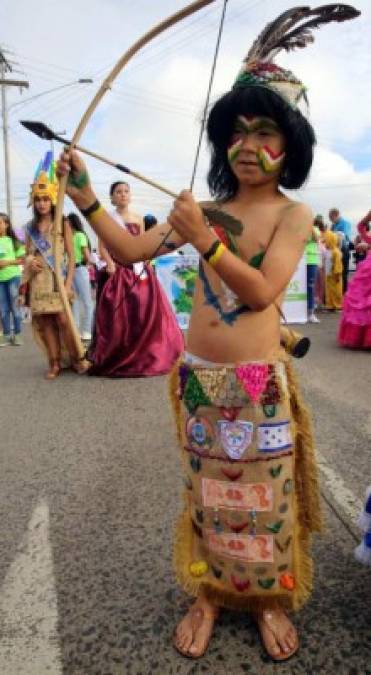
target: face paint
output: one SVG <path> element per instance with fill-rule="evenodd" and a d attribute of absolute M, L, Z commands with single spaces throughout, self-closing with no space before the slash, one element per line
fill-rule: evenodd
<path fill-rule="evenodd" d="M 228 160 L 231 164 L 234 163 L 239 155 L 241 147 L 243 143 L 243 139 L 239 139 L 234 142 L 228 147 L 227 152 Z"/>
<path fill-rule="evenodd" d="M 258 149 L 256 153 L 257 159 L 260 167 L 262 171 L 266 174 L 270 174 L 278 171 L 282 165 L 285 157 L 285 152 L 276 153 L 266 145 Z"/>
<path fill-rule="evenodd" d="M 248 133 L 264 130 L 268 132 L 275 132 L 279 131 L 279 129 L 275 122 L 272 119 L 264 117 L 247 117 L 240 115 L 237 119 L 236 128 L 236 132 L 241 131 Z"/>
<path fill-rule="evenodd" d="M 279 128 L 272 119 L 265 117 L 247 117 L 240 114 L 237 118 L 231 143 L 227 151 L 228 159 L 231 164 L 235 163 L 248 136 L 255 134 L 252 144 L 254 148 L 258 164 L 262 172 L 269 175 L 278 171 L 282 165 L 285 157 L 285 152 L 278 152 L 267 144 L 269 136 L 271 138 L 273 147 L 282 147 L 279 136 L 281 135 Z"/>

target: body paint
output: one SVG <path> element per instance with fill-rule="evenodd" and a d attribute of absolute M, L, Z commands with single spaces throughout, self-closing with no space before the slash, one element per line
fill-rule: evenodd
<path fill-rule="evenodd" d="M 77 174 L 70 173 L 68 177 L 68 184 L 78 189 L 81 189 L 85 187 L 89 184 L 89 180 L 88 175 L 86 171 L 82 171 Z"/>
<path fill-rule="evenodd" d="M 230 311 L 224 311 L 219 300 L 219 296 L 213 291 L 205 273 L 202 263 L 200 260 L 199 271 L 199 277 L 203 287 L 203 291 L 206 305 L 213 307 L 217 312 L 222 322 L 227 325 L 232 326 L 240 315 L 252 310 L 246 305 L 241 305 Z"/>

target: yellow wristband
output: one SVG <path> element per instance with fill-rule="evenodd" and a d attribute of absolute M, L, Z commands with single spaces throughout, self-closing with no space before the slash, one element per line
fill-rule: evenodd
<path fill-rule="evenodd" d="M 102 205 L 98 205 L 100 206 L 94 211 L 86 217 L 89 222 L 93 222 L 98 218 L 104 213 L 104 209 Z"/>
<path fill-rule="evenodd" d="M 212 256 L 209 257 L 208 262 L 210 265 L 214 267 L 219 260 L 222 254 L 227 250 L 225 245 L 221 242 L 220 242 L 215 252 Z"/>

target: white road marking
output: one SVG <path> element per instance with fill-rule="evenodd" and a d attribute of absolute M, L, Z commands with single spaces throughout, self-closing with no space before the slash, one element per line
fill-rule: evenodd
<path fill-rule="evenodd" d="M 324 478 L 328 490 L 340 508 L 350 520 L 350 525 L 354 526 L 363 507 L 362 503 L 346 485 L 340 475 L 330 467 L 321 453 L 317 450 L 317 456 L 318 466 Z"/>
<path fill-rule="evenodd" d="M 27 531 L 20 546 L 20 550 L 8 571 L 0 591 L 0 608 L 1 626 L 0 649 L 0 672 L 9 675 L 62 675 L 62 662 L 57 632 L 58 608 L 52 554 L 49 538 L 49 509 L 46 500 L 40 500 L 32 514 Z M 348 489 L 340 476 L 329 466 L 321 453 L 317 452 L 318 464 L 328 490 L 336 502 L 354 525 L 362 507 L 362 502 Z"/>
<path fill-rule="evenodd" d="M 49 539 L 49 509 L 46 500 L 40 500 L 33 512 L 25 535 L 21 543 L 19 552 L 9 568 L 0 591 L 1 634 L 0 639 L 0 672 L 7 675 L 62 675 L 62 663 L 57 634 L 57 622 L 58 616 L 56 588 L 53 567 L 52 551 Z"/>

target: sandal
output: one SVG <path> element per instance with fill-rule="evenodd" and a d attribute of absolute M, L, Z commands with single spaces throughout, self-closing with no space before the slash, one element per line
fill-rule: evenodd
<path fill-rule="evenodd" d="M 255 615 L 255 619 L 258 626 L 262 643 L 268 655 L 272 660 L 277 662 L 286 661 L 296 654 L 299 648 L 299 641 L 296 630 L 283 610 L 276 609 L 274 610 L 266 610 Z"/>
<path fill-rule="evenodd" d="M 49 369 L 44 377 L 48 380 L 52 380 L 56 379 L 59 375 L 61 370 L 61 367 L 59 361 L 55 359 L 51 359 L 49 366 Z"/>
<path fill-rule="evenodd" d="M 213 630 L 214 625 L 219 613 L 219 609 L 215 606 L 214 610 L 204 610 L 200 604 L 196 602 L 188 611 L 176 628 L 173 638 L 173 647 L 181 654 L 189 658 L 197 659 L 202 657 L 207 650 Z M 202 633 L 203 637 L 201 643 L 197 646 L 197 639 L 200 635 L 202 628 L 207 629 Z"/>
<path fill-rule="evenodd" d="M 86 359 L 84 356 L 82 359 L 80 359 L 76 360 L 71 363 L 71 367 L 77 374 L 81 375 L 87 372 L 91 366 L 91 362 Z"/>

